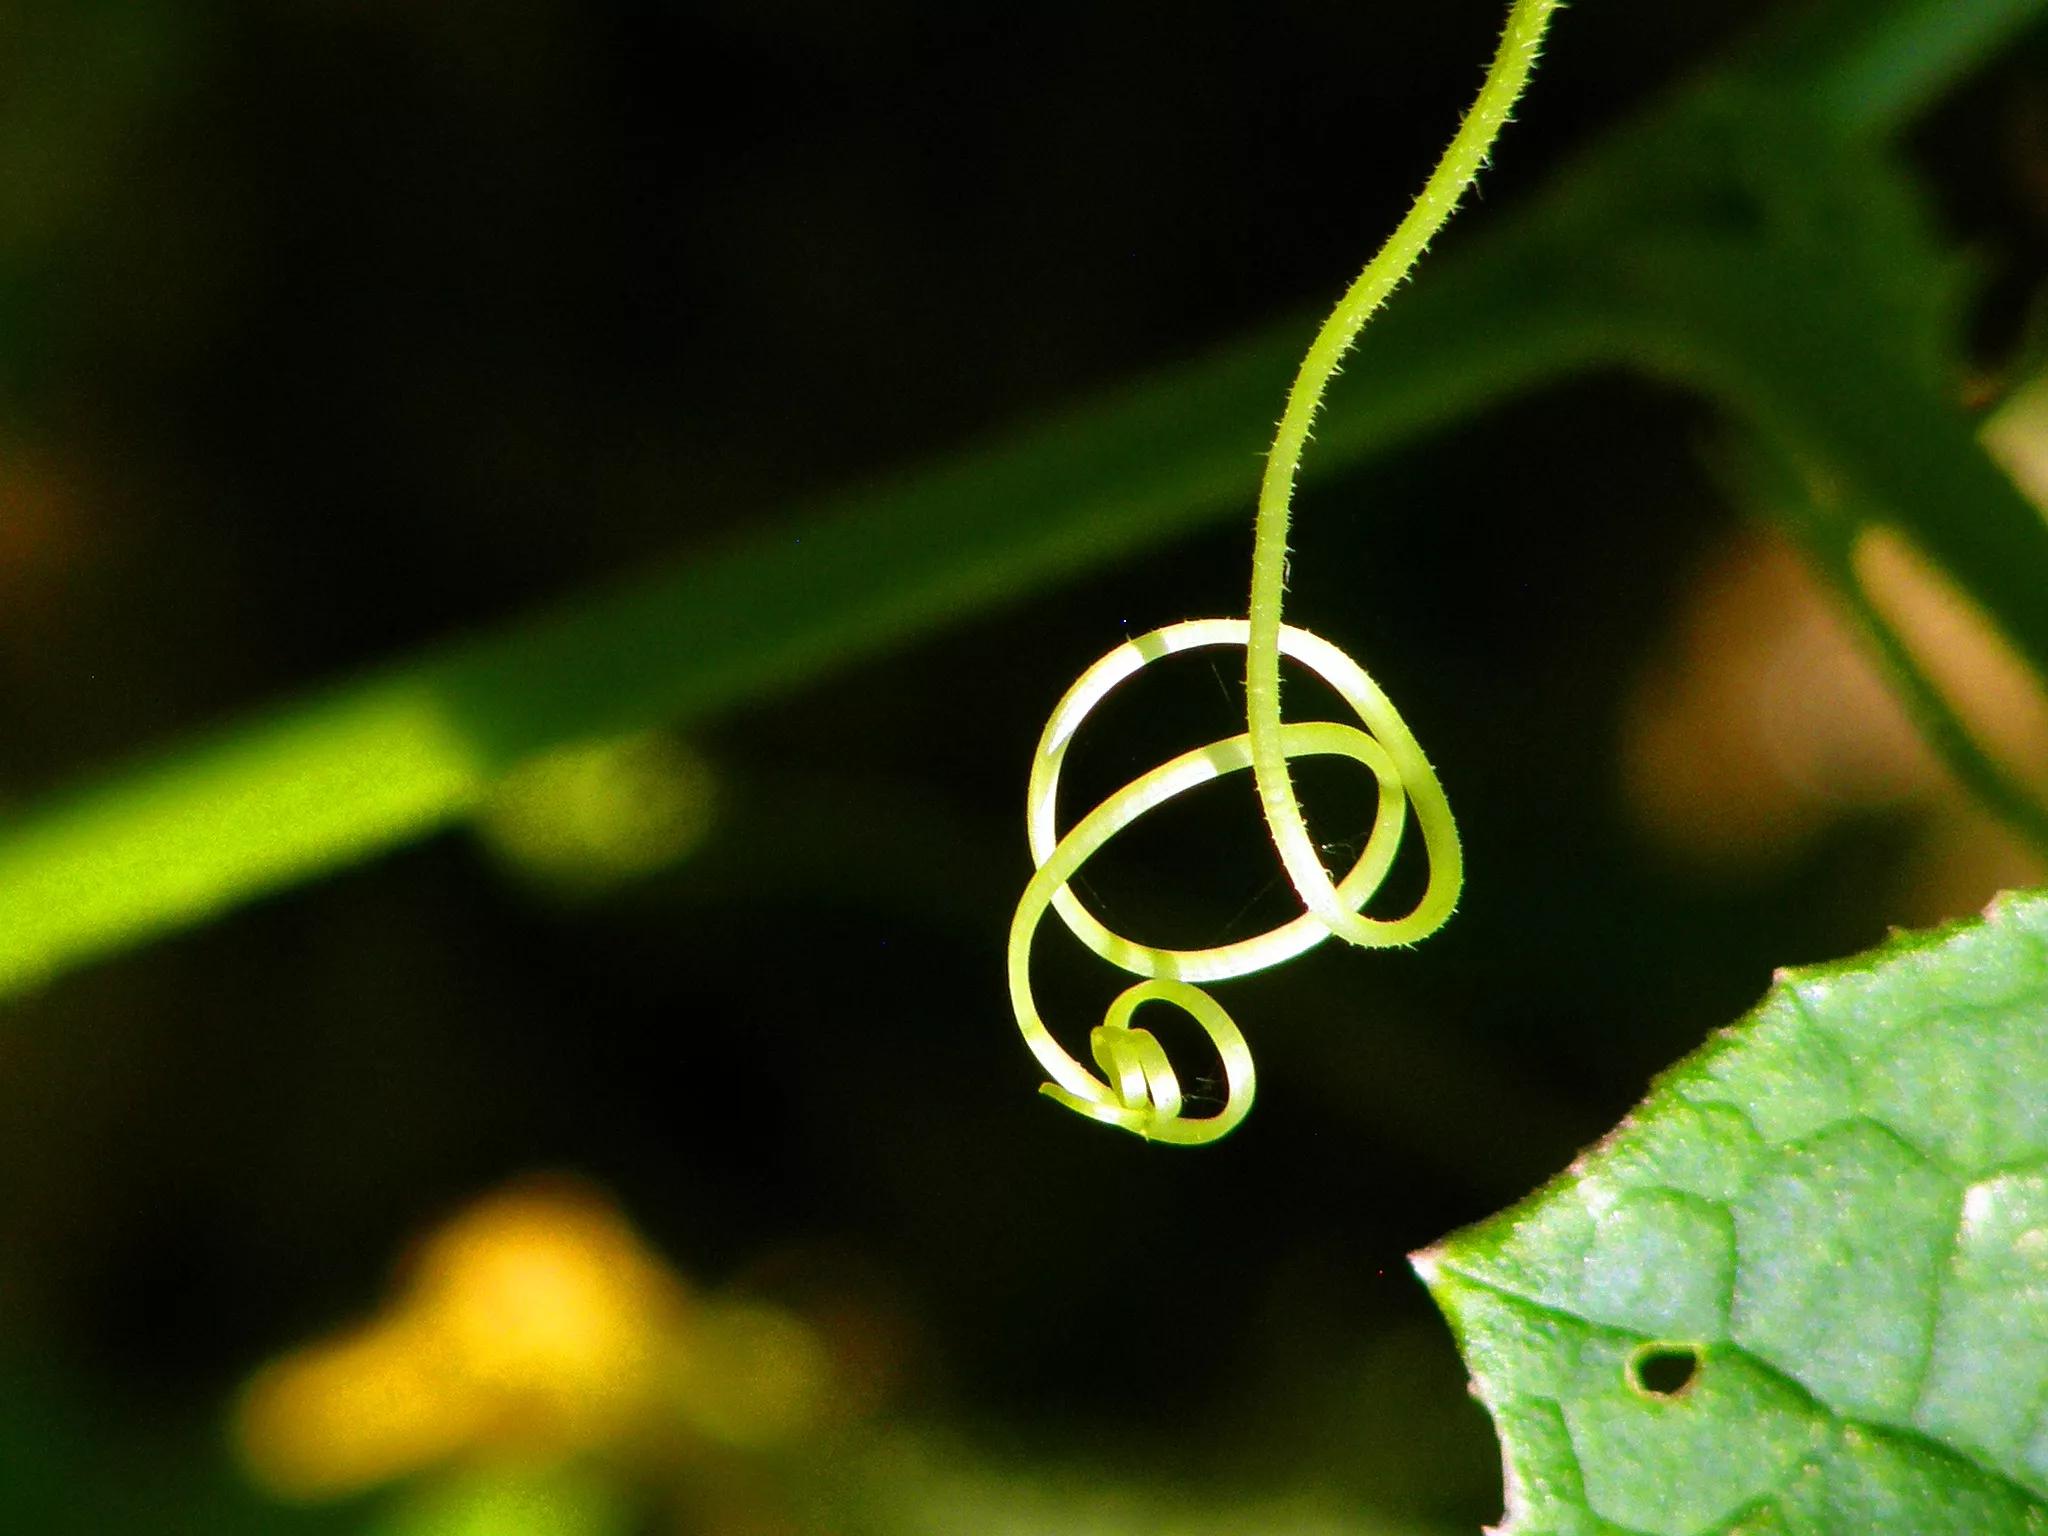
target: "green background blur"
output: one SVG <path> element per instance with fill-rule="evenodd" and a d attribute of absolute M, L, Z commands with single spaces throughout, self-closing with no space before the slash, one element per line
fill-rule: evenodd
<path fill-rule="evenodd" d="M 1626 806 L 1619 763 L 1631 702 L 1699 572 L 1742 520 L 1713 470 L 1713 413 L 1679 394 L 1606 373 L 1547 390 L 1315 486 L 1302 500 L 1290 613 L 1358 654 L 1400 704 L 1443 775 L 1470 851 L 1463 910 L 1415 953 L 1324 952 L 1227 992 L 1260 1060 L 1259 1108 L 1228 1143 L 1188 1155 L 1116 1137 L 1047 1106 L 1007 1013 L 1000 952 L 1027 863 L 1023 775 L 1047 707 L 1127 629 L 1243 609 L 1249 516 L 982 613 L 689 734 L 714 791 L 702 847 L 634 880 L 551 881 L 469 832 L 450 833 L 0 1003 L 0 1530 L 93 1532 L 430 1526 L 416 1486 L 304 1509 L 272 1504 L 235 1466 L 227 1430 L 237 1388 L 265 1359 L 372 1310 L 409 1241 L 508 1179 L 557 1170 L 604 1188 L 689 1281 L 788 1298 L 853 1297 L 891 1356 L 884 1397 L 851 1428 L 762 1472 L 757 1529 L 934 1529 L 946 1476 L 955 1530 L 1119 1530 L 1116 1499 L 1305 1501 L 1319 1532 L 1470 1531 L 1501 1507 L 1491 1435 L 1404 1254 L 1524 1194 L 1625 1113 L 1654 1073 L 1757 998 L 1773 966 L 1848 953 L 1911 918 L 1902 871 L 1923 853 L 1911 806 L 1848 815 L 1773 855 L 1706 867 L 1671 852 Z M 1475 82 L 1500 17 L 1494 2 L 993 7 L 900 0 L 689 5 L 262 0 L 176 5 L 14 0 L 0 28 L 0 808 L 309 685 L 764 526 L 806 497 L 882 474 L 1331 300 L 1405 206 Z M 1904 150 L 1975 277 L 1968 349 L 1987 371 L 2012 354 L 2048 260 L 2048 38 L 2035 31 L 1920 121 Z M 1454 248 L 1585 145 L 1774 9 L 1586 2 L 1571 8 Z M 1227 785 L 1150 820 L 1089 872 L 1089 895 L 1114 924 L 1166 943 L 1214 943 L 1287 912 L 1247 785 Z M 1242 721 L 1229 660 L 1160 669 L 1110 705 L 1076 754 L 1071 807 Z M 696 1530 L 689 1499 L 600 1465 L 590 1507 L 469 1506 L 466 1530 Z M 1091 1019 L 1115 982 L 1047 932 L 1049 1014 Z M 1326 837 L 1362 822 L 1361 786 L 1310 769 L 1305 793 Z M 883 1457 L 911 1435 L 919 1473 Z"/>

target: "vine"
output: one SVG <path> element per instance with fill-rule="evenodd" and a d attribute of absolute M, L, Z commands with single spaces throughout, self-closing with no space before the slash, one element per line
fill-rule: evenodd
<path fill-rule="evenodd" d="M 1040 1091 L 1080 1113 L 1155 1141 L 1191 1145 L 1217 1140 L 1240 1123 L 1253 1101 L 1256 1071 L 1236 1022 L 1199 984 L 1246 975 L 1290 960 L 1334 935 L 1366 948 L 1410 944 L 1435 931 L 1452 913 L 1462 882 L 1462 857 L 1452 814 L 1434 771 L 1393 705 L 1359 665 L 1328 641 L 1282 621 L 1291 499 L 1299 465 L 1324 394 L 1362 328 L 1411 270 L 1477 176 L 1529 77 L 1557 0 L 1515 0 L 1479 94 L 1415 202 L 1318 331 L 1293 382 L 1261 484 L 1256 516 L 1248 619 L 1191 620 L 1163 627 L 1119 645 L 1083 673 L 1052 712 L 1034 755 L 1027 795 L 1027 828 L 1035 869 L 1012 919 L 1006 963 L 1013 1005 L 1026 1043 L 1051 1079 Z M 1275 850 L 1305 909 L 1299 917 L 1251 938 L 1193 951 L 1139 944 L 1111 930 L 1081 905 L 1070 884 L 1084 863 L 1120 832 L 1166 801 L 1205 782 L 1249 768 Z M 1062 836 L 1056 822 L 1057 783 L 1067 749 L 1086 716 L 1115 688 L 1151 663 L 1182 651 L 1223 644 L 1246 651 L 1247 730 L 1176 757 L 1118 789 Z M 1028 976 L 1032 940 L 1048 909 L 1097 955 L 1142 979 L 1119 994 L 1090 1038 L 1099 1078 L 1066 1053 L 1038 1013 Z M 1333 882 L 1309 832 L 1291 779 L 1290 759 L 1311 755 L 1346 756 L 1372 770 L 1380 791 L 1372 830 L 1352 869 Z M 1206 1032 L 1222 1063 L 1225 1101 L 1215 1114 L 1190 1118 L 1178 1078 L 1157 1038 L 1131 1019 L 1149 1001 L 1174 1004 Z M 1392 866 L 1411 805 L 1424 842 L 1430 877 L 1416 908 L 1398 919 L 1369 918 L 1362 913 Z M 1279 669 L 1283 654 L 1318 674 L 1350 705 L 1363 726 L 1283 721 Z"/>

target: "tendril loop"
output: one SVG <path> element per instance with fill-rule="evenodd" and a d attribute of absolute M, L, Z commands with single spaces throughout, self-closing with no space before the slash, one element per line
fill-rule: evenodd
<path fill-rule="evenodd" d="M 1281 621 L 1293 481 L 1323 395 L 1360 330 L 1414 264 L 1479 172 L 1531 71 L 1556 0 L 1513 0 L 1499 47 L 1475 101 L 1411 209 L 1316 334 L 1292 386 L 1261 484 L 1255 529 L 1249 618 L 1196 620 L 1166 626 L 1121 644 L 1084 672 L 1053 711 L 1034 757 L 1027 798 L 1027 826 L 1035 870 L 1012 919 L 1007 958 L 1011 997 L 1023 1038 L 1052 1080 L 1040 1091 L 1091 1118 L 1157 1141 L 1199 1145 L 1227 1134 L 1250 1109 L 1256 1082 L 1249 1050 L 1233 1019 L 1198 985 L 1248 974 L 1284 962 L 1333 936 L 1367 947 L 1411 944 L 1437 929 L 1451 914 L 1462 882 L 1462 858 L 1455 825 L 1436 775 L 1400 716 L 1362 667 L 1329 642 Z M 1275 851 L 1305 911 L 1260 935 L 1204 949 L 1178 950 L 1141 944 L 1112 931 L 1081 903 L 1071 885 L 1081 866 L 1122 830 L 1180 793 L 1246 768 L 1252 772 Z M 1182 754 L 1122 786 L 1061 836 L 1055 816 L 1059 773 L 1080 725 L 1113 689 L 1164 656 L 1205 646 L 1239 646 L 1246 651 L 1247 731 Z M 1048 909 L 1101 958 L 1142 979 L 1117 996 L 1089 1041 L 1099 1077 L 1066 1053 L 1038 1013 L 1028 977 L 1032 939 Z M 1380 791 L 1374 823 L 1355 864 L 1334 881 L 1322 863 L 1293 789 L 1289 764 L 1295 757 L 1346 756 L 1373 771 Z M 1214 1114 L 1190 1117 L 1187 1097 L 1159 1039 L 1131 1019 L 1151 1001 L 1175 1006 L 1204 1031 L 1222 1063 L 1223 1103 Z M 1391 869 L 1411 808 L 1429 861 L 1428 884 L 1413 911 L 1384 920 L 1363 913 Z M 1279 663 L 1283 654 L 1314 671 L 1347 702 L 1360 725 L 1282 720 Z"/>
<path fill-rule="evenodd" d="M 1068 748 L 1086 717 L 1118 686 L 1151 662 L 1198 647 L 1247 645 L 1251 626 L 1247 620 L 1209 619 L 1170 625 L 1119 645 L 1083 673 L 1052 713 L 1035 754 L 1027 797 L 1027 826 L 1036 872 L 1019 903 L 1010 933 L 1008 979 L 1023 1038 L 1052 1079 L 1041 1091 L 1089 1117 L 1158 1141 L 1192 1144 L 1214 1140 L 1232 1129 L 1250 1108 L 1256 1079 L 1248 1047 L 1230 1015 L 1197 985 L 1249 974 L 1296 957 L 1337 933 L 1353 942 L 1379 946 L 1411 943 L 1439 927 L 1456 903 L 1462 862 L 1454 824 L 1438 779 L 1396 710 L 1361 667 L 1329 642 L 1293 626 L 1280 626 L 1279 651 L 1318 674 L 1349 705 L 1365 728 L 1332 722 L 1288 723 L 1280 726 L 1281 757 L 1336 756 L 1362 763 L 1378 780 L 1377 813 L 1363 848 L 1343 878 L 1333 881 L 1317 861 L 1322 899 L 1294 919 L 1252 937 L 1202 949 L 1180 950 L 1143 944 L 1113 931 L 1081 903 L 1071 884 L 1082 865 L 1139 818 L 1187 790 L 1254 766 L 1251 730 L 1183 753 L 1118 789 L 1061 837 L 1055 816 L 1059 777 Z M 1090 1038 L 1099 1078 L 1068 1055 L 1043 1022 L 1030 989 L 1029 954 L 1036 928 L 1049 909 L 1095 954 L 1144 980 L 1120 993 Z M 1141 1004 L 1156 1001 L 1175 1005 L 1205 1031 L 1223 1065 L 1224 1103 L 1214 1115 L 1190 1117 L 1179 1080 L 1154 1034 L 1130 1022 Z M 1391 921 L 1361 916 L 1392 865 L 1411 807 L 1429 859 L 1429 882 L 1413 911 Z M 1341 930 L 1318 909 L 1333 905 L 1344 915 Z"/>

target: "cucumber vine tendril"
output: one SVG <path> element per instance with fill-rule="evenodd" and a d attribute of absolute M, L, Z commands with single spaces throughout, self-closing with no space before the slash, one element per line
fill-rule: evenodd
<path fill-rule="evenodd" d="M 1053 711 L 1037 746 L 1027 793 L 1027 826 L 1035 870 L 1012 919 L 1006 960 L 1019 1030 L 1051 1080 L 1040 1091 L 1091 1118 L 1155 1141 L 1192 1145 L 1217 1140 L 1241 1122 L 1254 1100 L 1255 1072 L 1247 1044 L 1232 1018 L 1198 984 L 1241 976 L 1287 961 L 1334 935 L 1367 948 L 1411 944 L 1436 930 L 1450 916 L 1462 884 L 1462 854 L 1451 813 L 1437 776 L 1397 711 L 1362 668 L 1331 643 L 1281 620 L 1292 491 L 1322 397 L 1364 324 L 1409 272 L 1479 173 L 1532 69 L 1556 0 L 1514 0 L 1494 59 L 1473 105 L 1409 211 L 1315 335 L 1291 388 L 1258 494 L 1248 618 L 1195 620 L 1169 625 L 1120 644 L 1083 673 Z M 1121 831 L 1175 795 L 1245 768 L 1251 771 L 1275 850 L 1305 909 L 1299 917 L 1253 937 L 1196 951 L 1139 944 L 1110 930 L 1081 904 L 1070 884 L 1084 863 Z M 1058 779 L 1067 749 L 1085 718 L 1114 688 L 1162 657 L 1209 646 L 1242 646 L 1246 653 L 1247 730 L 1175 757 L 1117 790 L 1062 835 L 1055 820 Z M 1038 1012 L 1028 976 L 1032 937 L 1049 909 L 1098 956 L 1143 979 L 1119 994 L 1090 1038 L 1099 1078 L 1065 1052 Z M 1378 807 L 1369 837 L 1351 870 L 1333 881 L 1309 833 L 1291 780 L 1290 759 L 1313 755 L 1345 756 L 1370 768 L 1378 783 Z M 1177 1076 L 1156 1036 L 1131 1019 L 1149 1001 L 1176 1005 L 1206 1032 L 1222 1063 L 1225 1102 L 1215 1114 L 1191 1117 Z M 1362 914 L 1391 867 L 1412 805 L 1428 859 L 1429 883 L 1414 910 L 1390 921 Z M 1363 726 L 1282 721 L 1279 666 L 1282 654 L 1315 672 L 1348 703 Z"/>

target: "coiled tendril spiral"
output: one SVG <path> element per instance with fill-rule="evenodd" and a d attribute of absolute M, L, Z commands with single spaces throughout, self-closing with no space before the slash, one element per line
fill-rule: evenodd
<path fill-rule="evenodd" d="M 1462 856 L 1454 823 L 1439 780 L 1401 717 L 1363 668 L 1328 641 L 1280 621 L 1293 481 L 1322 397 L 1360 329 L 1414 264 L 1479 171 L 1529 76 L 1556 0 L 1516 0 L 1480 93 L 1415 203 L 1318 332 L 1295 379 L 1260 486 L 1249 618 L 1194 620 L 1170 625 L 1120 644 L 1083 673 L 1054 710 L 1037 746 L 1027 794 L 1027 826 L 1035 870 L 1012 919 L 1007 960 L 1011 997 L 1023 1038 L 1051 1079 L 1040 1091 L 1087 1116 L 1156 1141 L 1197 1145 L 1226 1135 L 1250 1110 L 1256 1073 L 1242 1032 L 1200 984 L 1249 974 L 1295 957 L 1334 935 L 1366 947 L 1409 944 L 1430 934 L 1450 916 L 1462 884 Z M 1195 951 L 1143 945 L 1113 932 L 1083 906 L 1070 885 L 1083 864 L 1123 829 L 1179 793 L 1249 767 L 1276 851 L 1305 909 L 1301 916 L 1254 937 Z M 1189 649 L 1222 645 L 1246 650 L 1247 730 L 1177 756 L 1117 790 L 1061 836 L 1055 819 L 1058 779 L 1066 751 L 1085 718 L 1111 690 L 1154 661 Z M 1038 1013 L 1028 977 L 1032 939 L 1048 908 L 1094 953 L 1142 979 L 1118 995 L 1090 1039 L 1100 1078 L 1066 1053 Z M 1311 754 L 1348 757 L 1372 770 L 1379 785 L 1377 816 L 1352 869 L 1334 881 L 1321 862 L 1292 787 L 1289 760 Z M 1189 1117 L 1178 1077 L 1155 1035 L 1131 1022 L 1138 1008 L 1152 1001 L 1176 1006 L 1204 1029 L 1222 1061 L 1225 1101 L 1214 1115 Z M 1391 921 L 1362 915 L 1392 866 L 1411 806 L 1429 859 L 1428 884 L 1414 911 Z M 1278 665 L 1283 654 L 1314 671 L 1350 705 L 1361 725 L 1283 722 Z"/>
<path fill-rule="evenodd" d="M 1254 764 L 1250 731 L 1185 752 L 1113 793 L 1061 838 L 1054 821 L 1058 782 L 1065 754 L 1083 721 L 1111 690 L 1154 660 L 1204 646 L 1246 646 L 1251 626 L 1246 620 L 1210 619 L 1178 623 L 1130 640 L 1091 665 L 1056 707 L 1039 742 L 1028 789 L 1028 831 L 1036 869 L 1013 918 L 1009 952 L 1009 984 L 1023 1035 L 1052 1080 L 1042 1091 L 1087 1116 L 1155 1140 L 1191 1144 L 1216 1139 L 1234 1127 L 1250 1108 L 1256 1079 L 1249 1051 L 1231 1016 L 1198 985 L 1241 976 L 1291 959 L 1336 934 L 1366 945 L 1406 944 L 1429 934 L 1448 917 L 1458 894 L 1462 864 L 1454 822 L 1437 777 L 1394 707 L 1361 667 L 1330 643 L 1292 625 L 1279 628 L 1279 650 L 1318 674 L 1351 706 L 1366 729 L 1330 721 L 1280 726 L 1282 756 L 1339 755 L 1366 765 L 1379 781 L 1378 812 L 1359 859 L 1335 882 L 1314 855 L 1309 911 L 1262 934 L 1202 950 L 1172 950 L 1138 943 L 1110 930 L 1081 904 L 1070 884 L 1080 867 L 1119 832 L 1176 795 Z M 1122 992 L 1092 1036 L 1092 1053 L 1107 1082 L 1074 1061 L 1056 1041 L 1036 1009 L 1028 976 L 1031 939 L 1049 907 L 1099 956 L 1144 979 Z M 1187 1119 L 1178 1079 L 1154 1035 L 1130 1022 L 1137 1007 L 1152 1000 L 1177 1005 L 1205 1030 L 1222 1060 L 1226 1103 L 1214 1116 Z M 1430 861 L 1429 884 L 1414 911 L 1397 920 L 1378 920 L 1359 915 L 1392 866 L 1411 801 Z"/>

